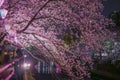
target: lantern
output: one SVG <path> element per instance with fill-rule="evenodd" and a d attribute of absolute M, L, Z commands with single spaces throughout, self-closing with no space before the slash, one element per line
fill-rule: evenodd
<path fill-rule="evenodd" d="M 0 13 L 1 19 L 5 19 L 6 16 L 8 12 L 8 10 L 4 9 L 0 9 Z"/>
<path fill-rule="evenodd" d="M 11 26 L 7 24 L 5 26 L 5 30 L 7 31 L 11 29 Z"/>
<path fill-rule="evenodd" d="M 4 54 L 5 55 L 9 54 L 5 51 Z"/>

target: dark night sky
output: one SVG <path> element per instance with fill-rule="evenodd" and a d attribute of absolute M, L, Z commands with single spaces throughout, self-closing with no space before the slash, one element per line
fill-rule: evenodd
<path fill-rule="evenodd" d="M 103 14 L 106 16 L 110 14 L 111 12 L 116 11 L 120 11 L 120 0 L 101 0 L 103 1 L 104 9 Z"/>

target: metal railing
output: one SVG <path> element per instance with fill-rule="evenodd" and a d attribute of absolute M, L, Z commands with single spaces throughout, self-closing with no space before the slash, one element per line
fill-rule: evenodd
<path fill-rule="evenodd" d="M 4 71 L 5 73 L 5 69 L 6 70 L 13 66 L 14 64 L 22 59 L 22 56 L 21 58 L 13 60 L 13 61 L 1 67 L 0 68 L 0 74 L 1 76 Z M 14 67 L 13 70 L 11 70 L 9 75 L 6 75 L 4 80 L 9 80 L 14 74 Z"/>

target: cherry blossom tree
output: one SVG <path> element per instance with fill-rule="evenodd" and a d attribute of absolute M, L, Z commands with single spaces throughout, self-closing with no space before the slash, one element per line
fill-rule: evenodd
<path fill-rule="evenodd" d="M 4 8 L 8 10 L 8 14 L 5 20 L 4 19 L 5 24 L 9 24 L 11 26 L 9 32 L 8 30 L 8 34 L 6 34 L 4 39 L 6 39 L 16 44 L 18 44 L 22 45 L 22 47 L 33 45 L 44 52 L 48 60 L 52 60 L 61 66 L 62 70 L 66 72 L 68 76 L 69 76 L 74 80 L 81 80 L 85 78 L 90 76 L 89 72 L 89 68 L 90 70 L 92 65 L 92 60 L 89 54 L 88 53 L 88 49 L 91 48 L 98 50 L 99 49 L 99 45 L 104 45 L 104 41 L 113 38 L 112 34 L 105 28 L 110 24 L 112 24 L 111 20 L 108 19 L 104 17 L 101 13 L 103 9 L 103 6 L 99 0 L 6 0 L 2 8 Z"/>

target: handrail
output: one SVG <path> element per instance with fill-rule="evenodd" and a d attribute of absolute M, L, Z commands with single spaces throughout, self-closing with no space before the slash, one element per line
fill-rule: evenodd
<path fill-rule="evenodd" d="M 7 69 L 11 66 L 16 62 L 18 62 L 21 58 L 17 59 L 16 59 L 10 63 L 9 63 L 4 66 L 0 68 L 0 73 L 1 73 Z"/>
<path fill-rule="evenodd" d="M 6 80 L 10 80 L 10 79 L 14 74 L 14 70 L 12 70 L 10 74 L 11 75 L 9 75 L 4 79 Z"/>
<path fill-rule="evenodd" d="M 13 65 L 13 63 L 10 63 L 0 68 L 0 73 L 1 73 L 5 70 L 9 68 L 9 67 Z"/>

